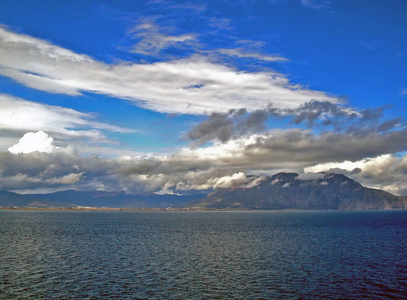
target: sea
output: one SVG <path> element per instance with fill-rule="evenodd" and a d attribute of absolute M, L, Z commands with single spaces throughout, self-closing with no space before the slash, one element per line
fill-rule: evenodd
<path fill-rule="evenodd" d="M 323 299 L 407 299 L 407 211 L 263 211 L 241 212 L 143 211 L 59 211 L 1 210 L 0 215 L 0 299 Z"/>

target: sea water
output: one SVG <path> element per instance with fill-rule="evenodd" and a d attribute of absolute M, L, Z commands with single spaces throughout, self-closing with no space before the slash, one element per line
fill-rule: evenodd
<path fill-rule="evenodd" d="M 407 298 L 407 211 L 331 212 L 312 211 L 308 212 L 177 212 L 91 211 L 24 211 L 2 210 L 0 214 L 0 299 L 68 299 L 72 298 L 91 299 L 117 298 L 122 299 L 229 299 L 346 298 Z"/>

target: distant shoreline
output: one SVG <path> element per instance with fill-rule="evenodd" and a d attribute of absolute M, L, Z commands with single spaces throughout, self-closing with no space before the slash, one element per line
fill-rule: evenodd
<path fill-rule="evenodd" d="M 312 210 L 290 209 L 280 209 L 282 210 L 274 209 L 252 209 L 254 210 L 246 209 L 195 209 L 197 208 L 190 209 L 186 208 L 182 209 L 182 208 L 177 209 L 169 208 L 165 209 L 161 208 L 96 208 L 87 207 L 69 208 L 49 208 L 27 207 L 0 207 L 0 211 L 4 210 L 13 211 L 31 210 L 32 211 L 119 211 L 160 212 L 293 212 L 297 211 L 302 212 L 312 211 L 329 212 L 329 211 L 336 212 L 344 212 L 383 211 L 402 211 L 407 209 L 400 209 L 378 210 L 335 210 L 331 209 L 323 210 Z"/>
<path fill-rule="evenodd" d="M 112 208 L 84 207 L 72 208 L 66 207 L 56 208 L 48 207 L 50 208 L 30 207 L 0 207 L 0 210 L 43 210 L 56 211 L 60 210 L 65 211 L 186 211 L 190 209 L 171 209 L 149 208 L 145 208 L 147 209 L 139 208 Z"/>
<path fill-rule="evenodd" d="M 161 211 L 172 212 L 170 211 L 181 212 L 195 211 L 198 212 L 216 212 L 214 211 L 220 212 L 224 211 L 225 212 L 245 212 L 268 211 L 307 211 L 305 210 L 294 209 L 274 210 L 265 210 L 267 209 L 262 210 L 256 209 L 257 210 L 243 209 L 195 209 L 197 208 L 192 209 L 184 208 L 186 209 L 178 208 L 180 209 L 166 208 L 168 209 L 159 208 L 102 208 L 95 207 L 95 208 L 88 207 L 68 208 L 64 207 L 58 208 L 49 208 L 27 207 L 0 207 L 0 210 L 18 210 L 53 211 L 157 211 L 157 212 Z M 328 210 L 320 210 L 323 211 L 330 211 Z"/>

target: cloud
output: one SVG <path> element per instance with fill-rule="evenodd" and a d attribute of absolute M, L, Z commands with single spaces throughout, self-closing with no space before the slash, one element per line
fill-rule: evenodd
<path fill-rule="evenodd" d="M 242 49 L 238 49 L 234 48 L 236 49 L 220 49 L 215 51 L 219 53 L 230 56 L 241 58 L 253 58 L 259 60 L 271 62 L 279 62 L 288 61 L 288 59 L 277 55 L 271 56 L 273 55 L 266 55 L 255 52 L 246 51 Z"/>
<path fill-rule="evenodd" d="M 85 92 L 97 93 L 128 100 L 139 106 L 156 111 L 167 113 L 208 114 L 215 112 L 227 112 L 231 109 L 245 108 L 249 110 L 265 109 L 270 105 L 280 108 L 294 108 L 312 100 L 328 101 L 334 103 L 340 102 L 340 100 L 323 92 L 309 89 L 292 83 L 282 74 L 271 72 L 252 72 L 240 71 L 228 66 L 212 62 L 200 56 L 150 64 L 140 64 L 124 62 L 115 64 L 107 64 L 57 46 L 46 41 L 0 28 L 0 75 L 9 77 L 29 87 L 53 93 L 61 93 L 75 96 Z"/>
<path fill-rule="evenodd" d="M 325 0 L 300 0 L 301 5 L 305 6 L 304 7 L 316 10 L 321 10 L 329 7 L 331 3 L 331 1 Z"/>
<path fill-rule="evenodd" d="M 396 118 L 388 121 L 386 121 L 380 124 L 377 129 L 380 132 L 386 131 L 391 129 L 397 126 L 399 126 L 402 120 L 402 118 Z"/>
<path fill-rule="evenodd" d="M 367 109 L 360 111 L 347 107 L 341 106 L 325 101 L 310 101 L 294 109 L 284 108 L 278 108 L 270 107 L 266 109 L 249 112 L 245 109 L 235 110 L 231 110 L 226 113 L 213 113 L 205 120 L 198 124 L 195 124 L 190 131 L 186 134 L 186 138 L 194 142 L 193 145 L 201 145 L 207 142 L 217 140 L 223 142 L 238 138 L 249 133 L 258 133 L 266 130 L 266 120 L 275 120 L 284 118 L 288 123 L 289 126 L 296 126 L 304 123 L 309 128 L 316 128 L 336 132 L 340 132 L 363 135 L 368 133 L 393 131 L 398 128 L 402 128 L 402 118 L 396 118 L 388 120 L 382 122 L 384 108 Z"/>
<path fill-rule="evenodd" d="M 213 139 L 217 139 L 223 142 L 225 142 L 231 138 L 234 131 L 234 125 L 232 119 L 228 118 L 228 114 L 212 113 L 207 120 L 201 123 L 188 132 L 187 138 L 191 140 L 199 140 L 201 144 L 205 142 Z"/>
<path fill-rule="evenodd" d="M 186 138 L 190 140 L 194 141 L 194 145 L 200 145 L 213 140 L 218 140 L 222 142 L 226 142 L 232 138 L 244 134 L 257 132 L 265 129 L 264 123 L 268 117 L 268 111 L 264 110 L 258 110 L 251 113 L 248 113 L 246 109 L 241 109 L 239 110 L 231 110 L 227 113 L 212 113 L 207 120 L 200 123 L 195 126 L 187 133 Z"/>
<path fill-rule="evenodd" d="M 8 149 L 8 151 L 15 154 L 22 153 L 30 153 L 35 151 L 49 153 L 53 152 L 55 150 L 55 146 L 53 144 L 53 138 L 48 136 L 47 134 L 42 131 L 35 132 L 37 133 L 31 132 L 27 133 L 20 139 L 18 143 Z"/>
<path fill-rule="evenodd" d="M 83 171 L 82 173 L 71 173 L 58 178 L 53 178 L 47 179 L 47 181 L 46 182 L 54 184 L 59 184 L 63 185 L 74 184 L 80 181 L 82 174 L 83 176 Z"/>
<path fill-rule="evenodd" d="M 17 139 L 27 132 L 33 132 L 42 131 L 46 132 L 52 136 L 58 144 L 65 145 L 76 140 L 91 140 L 94 142 L 103 142 L 107 141 L 103 131 L 109 131 L 125 133 L 135 132 L 136 131 L 109 124 L 95 121 L 95 116 L 91 114 L 86 114 L 75 110 L 62 107 L 43 104 L 22 99 L 3 94 L 0 94 L 0 132 L 3 137 L 8 136 L 8 144 L 0 145 L 4 147 L 9 147 L 16 142 Z"/>
<path fill-rule="evenodd" d="M 187 45 L 191 45 L 196 44 L 196 40 L 195 35 L 191 34 L 173 35 L 162 33 L 164 32 L 172 32 L 171 28 L 165 27 L 160 27 L 155 24 L 153 20 L 144 20 L 146 21 L 134 27 L 129 31 L 133 38 L 139 39 L 139 42 L 132 48 L 132 52 L 151 56 L 155 56 L 159 55 L 161 51 L 170 47 L 183 48 Z"/>
<path fill-rule="evenodd" d="M 246 176 L 243 172 L 239 172 L 231 175 L 225 176 L 219 178 L 215 178 L 208 181 L 208 185 L 207 189 L 210 188 L 229 188 L 233 187 L 235 184 L 239 184 L 242 182 L 246 181 Z"/>
<path fill-rule="evenodd" d="M 322 173 L 302 173 L 304 174 L 300 174 L 294 179 L 299 180 L 312 180 L 323 179 L 325 175 Z"/>
<path fill-rule="evenodd" d="M 65 148 L 55 148 L 51 153 L 35 151 L 28 153 L 22 153 L 16 154 L 6 151 L 0 151 L 0 189 L 33 192 L 40 190 L 44 190 L 53 191 L 61 189 L 89 189 L 96 190 L 100 187 L 104 187 L 108 190 L 114 187 L 112 183 L 117 183 L 117 167 L 119 164 L 117 160 L 98 157 L 96 156 L 83 156 L 76 153 L 72 152 Z M 120 185 L 114 186 L 120 189 Z"/>
<path fill-rule="evenodd" d="M 390 184 L 390 179 L 397 178 L 401 188 L 403 180 L 401 175 L 407 164 L 396 159 L 388 159 L 380 163 L 380 172 L 375 172 L 376 167 L 361 166 L 358 162 L 368 157 L 378 157 L 390 152 L 396 153 L 407 150 L 407 129 L 379 133 L 365 132 L 365 134 L 342 132 L 324 132 L 320 134 L 313 134 L 310 130 L 292 129 L 290 130 L 271 130 L 258 134 L 246 135 L 223 143 L 217 142 L 206 147 L 194 148 L 185 147 L 176 152 L 166 155 L 146 155 L 115 157 L 83 156 L 79 153 L 62 147 L 49 153 L 37 152 L 15 154 L 8 152 L 0 152 L 0 188 L 22 191 L 34 191 L 39 188 L 46 189 L 74 188 L 80 190 L 92 190 L 123 191 L 134 194 L 158 192 L 163 191 L 178 193 L 185 191 L 229 187 L 236 183 L 249 185 L 253 183 L 245 175 L 263 173 L 272 174 L 284 169 L 298 172 L 305 168 L 307 172 L 336 168 L 345 168 L 342 162 L 349 161 L 350 166 L 345 171 L 368 186 L 379 186 L 375 178 L 382 178 L 384 183 L 381 187 L 395 192 L 396 188 Z M 321 169 L 315 167 L 325 163 L 332 163 Z M 392 174 L 393 170 L 397 170 L 398 177 Z M 400 166 L 394 169 L 393 165 Z M 362 170 L 357 172 L 354 168 Z"/>
<path fill-rule="evenodd" d="M 143 178 L 151 180 L 157 188 L 165 185 L 179 190 L 196 189 L 212 186 L 215 179 L 241 172 L 246 174 L 262 172 L 269 173 L 282 169 L 299 171 L 304 168 L 315 165 L 321 162 L 340 162 L 345 160 L 354 161 L 383 154 L 390 150 L 395 152 L 407 150 L 407 130 L 394 131 L 383 134 L 376 134 L 368 132 L 363 136 L 346 133 L 336 133 L 328 132 L 316 135 L 307 130 L 291 129 L 293 130 L 273 130 L 260 134 L 249 135 L 228 141 L 224 143 L 218 142 L 206 147 L 196 148 L 184 148 L 174 154 L 166 156 L 154 156 L 140 160 L 135 160 L 120 169 L 122 175 L 137 181 Z"/>
<path fill-rule="evenodd" d="M 356 161 L 346 161 L 335 163 L 318 164 L 304 169 L 305 172 L 331 172 L 342 173 L 351 177 L 366 186 L 374 188 L 383 189 L 392 193 L 405 196 L 407 195 L 407 183 L 404 181 L 407 174 L 407 155 L 400 157 L 398 157 L 393 154 L 385 154 L 363 159 Z"/>

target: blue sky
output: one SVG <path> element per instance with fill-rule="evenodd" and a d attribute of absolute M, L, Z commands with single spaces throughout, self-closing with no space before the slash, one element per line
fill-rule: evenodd
<path fill-rule="evenodd" d="M 246 182 L 249 174 L 272 174 L 279 171 L 314 172 L 331 170 L 349 175 L 366 185 L 401 194 L 407 191 L 404 183 L 407 172 L 406 143 L 407 91 L 407 3 L 403 1 L 328 1 L 324 0 L 272 1 L 3 1 L 0 5 L 0 108 L 1 160 L 20 161 L 16 165 L 1 163 L 2 189 L 24 192 L 75 189 L 123 190 L 129 193 L 169 193 L 227 187 L 234 181 Z"/>

